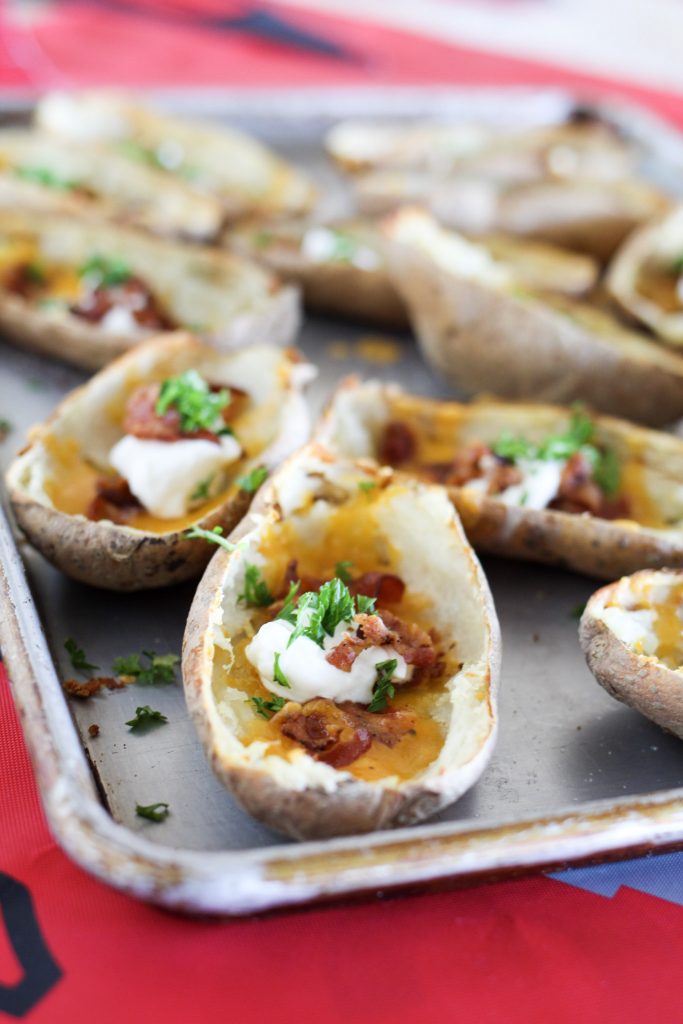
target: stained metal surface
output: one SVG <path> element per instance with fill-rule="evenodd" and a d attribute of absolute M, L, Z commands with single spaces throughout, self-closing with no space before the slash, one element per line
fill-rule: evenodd
<path fill-rule="evenodd" d="M 683 840 L 683 807 L 675 790 L 683 785 L 681 743 L 612 699 L 594 682 L 581 656 L 573 612 L 597 586 L 593 581 L 554 569 L 492 559 L 484 561 L 501 623 L 504 643 L 499 744 L 483 777 L 458 803 L 426 826 L 387 836 L 298 845 L 283 841 L 243 813 L 211 774 L 186 711 L 180 682 L 166 687 L 133 687 L 68 704 L 112 822 L 97 804 L 74 734 L 54 710 L 63 699 L 46 665 L 35 620 L 3 610 L 0 638 L 8 656 L 53 829 L 70 852 L 97 874 L 148 899 L 217 912 L 239 912 L 345 892 L 489 870 L 554 863 L 598 853 Z M 28 547 L 21 545 L 32 589 L 59 675 L 73 675 L 62 643 L 73 635 L 105 673 L 115 657 L 144 649 L 178 653 L 193 585 L 129 596 L 100 592 L 65 579 Z M 410 337 L 387 339 L 340 322 L 308 318 L 300 346 L 321 371 L 310 398 L 317 411 L 335 383 L 348 372 L 397 381 L 414 392 L 438 396 L 452 394 L 422 362 Z M 82 373 L 0 343 L 0 416 L 13 422 L 13 430 L 0 447 L 0 464 L 4 470 L 30 424 L 45 417 L 63 394 L 86 378 Z M 280 116 L 276 132 L 270 114 L 248 111 L 248 119 L 332 185 L 334 176 L 316 145 L 325 117 L 292 115 L 288 139 Z M 131 734 L 125 723 L 142 703 L 165 712 L 170 724 L 143 735 Z M 135 804 L 168 801 L 172 813 L 162 825 L 148 824 L 135 816 Z M 16 567 L 9 583 L 15 601 L 29 603 Z M 620 803 L 643 794 L 656 794 L 653 809 L 649 800 Z M 343 190 L 330 188 L 336 204 L 344 205 Z M 594 800 L 607 801 L 598 814 L 588 804 Z M 97 722 L 100 735 L 90 739 L 87 728 Z M 514 119 L 513 100 L 507 100 L 507 117 Z M 530 102 L 533 109 L 544 107 L 537 94 Z"/>

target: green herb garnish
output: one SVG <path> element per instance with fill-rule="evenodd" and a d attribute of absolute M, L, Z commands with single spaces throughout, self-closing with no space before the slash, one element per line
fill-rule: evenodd
<path fill-rule="evenodd" d="M 84 649 L 78 646 L 77 642 L 70 637 L 65 639 L 64 646 L 70 658 L 72 666 L 77 672 L 84 673 L 92 672 L 97 670 L 99 666 L 93 664 L 88 661 Z"/>
<path fill-rule="evenodd" d="M 244 577 L 244 590 L 238 597 L 238 602 L 243 603 L 249 607 L 266 607 L 272 604 L 274 599 L 267 584 L 263 578 L 260 569 L 255 565 L 246 563 Z"/>
<path fill-rule="evenodd" d="M 183 535 L 188 539 L 201 539 L 220 546 L 231 552 L 239 550 L 240 546 L 231 542 L 222 536 L 224 529 L 220 526 L 216 526 L 209 530 L 203 528 L 195 525 L 187 530 Z"/>
<path fill-rule="evenodd" d="M 305 636 L 314 641 L 318 646 L 323 647 L 325 636 L 333 636 L 338 625 L 343 622 L 351 622 L 357 611 L 371 615 L 374 610 L 374 599 L 359 595 L 355 601 L 348 588 L 338 577 L 324 583 L 317 592 L 309 592 L 302 595 L 298 600 L 295 612 L 288 619 L 295 627 L 288 640 L 288 647 L 300 636 Z M 281 612 L 279 618 L 287 617 Z"/>
<path fill-rule="evenodd" d="M 492 446 L 492 451 L 499 457 L 514 462 L 521 458 L 533 460 L 567 460 L 577 453 L 582 454 L 590 464 L 593 478 L 607 496 L 612 496 L 617 492 L 620 480 L 620 468 L 618 458 L 612 449 L 602 450 L 594 444 L 595 426 L 591 418 L 578 406 L 572 410 L 569 426 L 563 434 L 551 435 L 538 444 L 508 433 L 502 435 Z"/>
<path fill-rule="evenodd" d="M 96 287 L 113 287 L 125 283 L 131 276 L 130 268 L 123 260 L 115 257 L 111 258 L 99 255 L 94 255 L 79 267 L 79 276 L 91 278 Z"/>
<path fill-rule="evenodd" d="M 358 252 L 360 244 L 355 238 L 345 232 L 338 229 L 327 228 L 329 232 L 333 237 L 333 246 L 330 251 L 328 258 L 332 261 L 339 262 L 350 262 Z"/>
<path fill-rule="evenodd" d="M 273 243 L 275 237 L 272 231 L 260 230 L 253 233 L 252 239 L 255 245 L 263 249 Z"/>
<path fill-rule="evenodd" d="M 357 486 L 360 491 L 367 493 L 373 490 L 377 485 L 376 481 L 369 480 L 359 481 Z"/>
<path fill-rule="evenodd" d="M 141 817 L 157 823 L 163 822 L 168 816 L 170 812 L 169 804 L 164 802 L 158 802 L 150 805 L 142 805 L 136 804 L 136 814 Z"/>
<path fill-rule="evenodd" d="M 290 584 L 288 592 L 284 600 L 283 607 L 275 618 L 284 620 L 295 626 L 297 617 L 296 602 L 300 585 L 300 581 L 295 581 Z"/>
<path fill-rule="evenodd" d="M 573 608 L 570 612 L 570 618 L 576 621 L 580 620 L 585 610 L 587 602 L 583 602 Z"/>
<path fill-rule="evenodd" d="M 256 714 L 265 719 L 268 720 L 276 713 L 282 709 L 287 702 L 286 698 L 278 696 L 274 696 L 270 699 L 265 699 L 261 697 L 255 696 L 248 699 L 253 703 Z"/>
<path fill-rule="evenodd" d="M 216 474 L 211 474 L 203 480 L 199 482 L 190 496 L 190 501 L 206 501 L 210 496 L 210 488 L 215 475 Z"/>
<path fill-rule="evenodd" d="M 219 433 L 229 432 L 222 418 L 222 412 L 230 401 L 230 393 L 226 388 L 213 393 L 208 384 L 196 370 L 190 369 L 180 375 L 163 381 L 155 407 L 156 414 L 163 416 L 172 405 L 180 415 L 180 428 L 182 433 L 190 433 L 203 430 Z"/>
<path fill-rule="evenodd" d="M 120 153 L 128 158 L 147 165 L 159 168 L 161 166 L 154 150 L 150 148 L 146 147 L 132 139 L 124 139 L 119 142 L 118 147 Z"/>
<path fill-rule="evenodd" d="M 287 678 L 284 674 L 280 666 L 280 652 L 275 652 L 274 657 L 273 677 L 275 682 L 284 687 L 290 689 L 291 687 Z"/>
<path fill-rule="evenodd" d="M 255 493 L 268 476 L 268 470 L 263 465 L 255 468 L 245 475 L 237 478 L 236 483 L 241 490 L 250 493 Z"/>
<path fill-rule="evenodd" d="M 683 254 L 673 261 L 672 266 L 673 273 L 678 274 L 683 274 Z"/>
<path fill-rule="evenodd" d="M 0 441 L 5 439 L 5 437 L 14 429 L 10 421 L 4 418 L 0 418 Z"/>
<path fill-rule="evenodd" d="M 398 663 L 397 659 L 391 659 L 376 664 L 376 681 L 373 690 L 372 702 L 368 706 L 368 711 L 373 712 L 379 712 L 385 710 L 388 700 L 394 697 L 395 693 L 395 687 L 391 681 L 396 670 Z"/>
<path fill-rule="evenodd" d="M 115 659 L 112 667 L 115 674 L 121 676 L 133 676 L 138 684 L 147 685 L 174 683 L 176 679 L 175 672 L 179 657 L 173 653 L 158 656 L 155 652 L 143 650 L 140 654 L 135 654 Z"/>
<path fill-rule="evenodd" d="M 153 709 L 150 706 L 146 705 L 137 707 L 134 718 L 124 723 L 129 726 L 131 730 L 143 729 L 154 725 L 167 723 L 168 719 L 164 714 L 157 710 Z"/>
<path fill-rule="evenodd" d="M 37 166 L 22 166 L 14 169 L 14 174 L 23 180 L 46 187 L 67 191 L 77 188 L 79 183 L 75 181 L 62 177 L 47 167 Z"/>
<path fill-rule="evenodd" d="M 351 569 L 353 565 L 353 562 L 349 560 L 345 560 L 336 563 L 334 572 L 335 576 L 341 580 L 344 584 L 348 585 L 352 579 Z"/>
<path fill-rule="evenodd" d="M 34 262 L 29 262 L 24 267 L 24 272 L 25 276 L 32 284 L 41 285 L 46 283 L 47 277 L 45 269 L 41 264 Z"/>

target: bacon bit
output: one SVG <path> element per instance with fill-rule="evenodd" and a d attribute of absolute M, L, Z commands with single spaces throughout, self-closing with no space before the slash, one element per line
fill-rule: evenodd
<path fill-rule="evenodd" d="M 69 307 L 71 313 L 91 323 L 99 323 L 109 311 L 117 306 L 129 311 L 139 326 L 149 330 L 173 330 L 177 325 L 163 310 L 143 280 L 135 276 L 130 276 L 120 284 L 109 286 L 100 285 L 83 295 L 78 302 Z"/>
<path fill-rule="evenodd" d="M 415 434 L 408 424 L 401 421 L 392 421 L 387 424 L 379 447 L 379 457 L 381 462 L 393 466 L 399 466 L 409 461 L 414 455 L 417 447 Z"/>
<path fill-rule="evenodd" d="M 100 726 L 96 723 L 94 723 L 89 726 L 88 731 L 88 735 L 93 738 L 97 737 L 100 732 Z"/>
<path fill-rule="evenodd" d="M 349 584 L 349 590 L 355 596 L 359 594 L 377 599 L 382 605 L 399 603 L 402 599 L 405 592 L 405 585 L 399 576 L 393 574 L 371 571 L 363 574 Z"/>
<path fill-rule="evenodd" d="M 377 615 L 356 615 L 356 635 L 347 636 L 326 654 L 326 661 L 342 671 L 350 671 L 357 657 L 362 651 L 371 647 L 390 646 L 403 657 L 407 664 L 425 668 L 434 664 L 436 660 L 432 639 L 428 634 L 415 624 L 405 622 L 386 609 L 380 609 Z"/>
<path fill-rule="evenodd" d="M 573 514 L 588 513 L 596 517 L 607 519 L 623 518 L 629 515 L 629 502 L 625 497 L 607 498 L 592 477 L 592 466 L 580 451 L 571 456 L 563 469 L 557 498 L 548 505 L 550 509 Z"/>
<path fill-rule="evenodd" d="M 370 713 L 360 705 L 348 701 L 338 705 L 326 698 L 315 698 L 301 705 L 291 702 L 273 719 L 283 734 L 304 746 L 315 758 L 336 768 L 348 766 L 369 749 L 374 740 L 390 747 L 395 746 L 405 734 L 415 730 L 416 719 L 413 713 L 402 711 L 392 711 L 380 714 Z"/>
<path fill-rule="evenodd" d="M 96 495 L 91 502 L 86 513 L 88 518 L 95 521 L 106 519 L 119 525 L 126 525 L 138 513 L 144 508 L 132 493 L 126 480 L 119 476 L 99 477 L 96 482 Z"/>
<path fill-rule="evenodd" d="M 170 407 L 162 416 L 156 412 L 156 406 L 162 386 L 158 381 L 138 387 L 129 397 L 123 423 L 124 432 L 142 439 L 149 439 L 172 442 L 182 439 L 205 439 L 219 444 L 220 438 L 216 433 L 208 430 L 199 430 L 184 434 L 181 430 L 181 416 L 177 409 Z M 241 389 L 230 386 L 210 385 L 210 391 L 217 392 L 224 389 L 229 392 L 230 401 L 222 411 L 222 418 L 225 423 L 235 419 L 244 409 L 249 400 L 249 395 Z"/>
<path fill-rule="evenodd" d="M 29 299 L 35 296 L 43 287 L 43 281 L 36 274 L 34 265 L 27 261 L 12 266 L 4 280 L 3 286 L 5 290 L 22 298 Z"/>
<path fill-rule="evenodd" d="M 111 677 L 101 676 L 103 677 L 93 677 L 85 681 L 81 681 L 74 679 L 68 679 L 63 682 L 63 688 L 69 695 L 81 698 L 87 698 L 95 694 L 104 688 L 112 690 L 121 689 L 135 681 L 135 677 L 131 676 Z"/>
<path fill-rule="evenodd" d="M 518 467 L 506 460 L 496 456 L 488 446 L 479 442 L 472 442 L 461 449 L 450 462 L 427 465 L 424 470 L 431 481 L 447 486 L 462 487 L 474 479 L 487 478 L 487 493 L 492 494 L 500 493 L 512 485 L 522 482 L 522 474 Z M 488 461 L 489 465 L 481 466 L 484 459 Z"/>

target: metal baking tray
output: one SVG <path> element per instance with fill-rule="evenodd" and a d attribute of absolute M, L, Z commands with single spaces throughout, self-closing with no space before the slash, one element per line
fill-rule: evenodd
<path fill-rule="evenodd" d="M 106 670 L 114 657 L 143 649 L 179 652 L 185 619 L 193 594 L 193 585 L 127 596 L 94 590 L 64 578 L 24 543 L 3 516 L 0 520 L 0 640 L 51 829 L 70 857 L 102 880 L 137 897 L 178 909 L 235 915 L 361 893 L 485 878 L 683 844 L 683 766 L 679 741 L 607 695 L 588 672 L 579 649 L 574 611 L 597 586 L 594 581 L 560 570 L 494 559 L 484 560 L 502 627 L 504 644 L 499 742 L 484 776 L 461 800 L 425 825 L 385 833 L 298 844 L 281 839 L 243 813 L 211 773 L 185 709 L 181 683 L 151 690 L 135 686 L 84 701 L 66 701 L 59 678 L 72 673 L 62 643 L 73 635 L 94 662 Z M 345 192 L 320 151 L 321 132 L 339 117 L 354 115 L 408 116 L 453 114 L 518 124 L 557 118 L 574 100 L 562 92 L 391 90 L 276 94 L 187 94 L 161 97 L 174 109 L 223 117 L 249 129 L 310 168 L 329 193 L 331 206 L 342 212 Z M 410 336 L 390 339 L 338 321 L 308 317 L 299 344 L 321 371 L 309 397 L 316 412 L 336 382 L 349 372 L 399 382 L 416 393 L 445 397 L 449 390 L 423 363 Z M 0 449 L 0 465 L 4 470 L 32 423 L 45 418 L 63 394 L 84 380 L 84 374 L 0 342 L 0 414 L 14 425 Z M 676 132 L 631 106 L 603 103 L 596 108 L 645 144 L 647 173 L 672 187 L 683 168 L 683 145 Z M 168 716 L 168 726 L 140 737 L 125 726 L 138 704 L 151 702 Z M 134 806 L 164 800 L 172 811 L 161 825 L 137 818 Z M 26 105 L 5 103 L 6 117 L 25 118 Z M 95 739 L 87 731 L 94 722 L 101 728 Z"/>

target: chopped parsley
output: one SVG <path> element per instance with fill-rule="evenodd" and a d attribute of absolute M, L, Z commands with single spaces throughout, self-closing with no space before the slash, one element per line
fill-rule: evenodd
<path fill-rule="evenodd" d="M 226 388 L 213 393 L 205 379 L 193 368 L 180 375 L 163 381 L 155 408 L 156 413 L 162 417 L 172 405 L 180 415 L 180 428 L 182 433 L 190 433 L 202 430 L 206 430 L 218 433 L 229 433 L 221 414 L 230 401 L 230 393 Z"/>
<path fill-rule="evenodd" d="M 295 606 L 300 585 L 300 581 L 295 581 L 290 584 L 288 592 L 284 600 L 282 608 L 276 617 L 284 620 L 295 626 L 297 617 L 297 611 Z"/>
<path fill-rule="evenodd" d="M 78 182 L 66 178 L 43 166 L 21 166 L 14 169 L 15 176 L 23 180 L 46 187 L 67 191 L 71 190 L 78 187 Z"/>
<path fill-rule="evenodd" d="M 344 560 L 336 563 L 334 573 L 337 578 L 347 585 L 351 582 L 352 578 L 351 569 L 353 565 L 352 561 L 348 560 Z"/>
<path fill-rule="evenodd" d="M 0 441 L 4 440 L 5 438 L 13 429 L 12 423 L 8 420 L 4 418 L 0 418 Z"/>
<path fill-rule="evenodd" d="M 133 654 L 115 659 L 112 667 L 115 674 L 121 676 L 133 676 L 138 684 L 150 685 L 174 683 L 176 679 L 175 671 L 179 660 L 178 656 L 174 654 L 157 655 L 156 652 L 143 650 L 140 654 Z"/>
<path fill-rule="evenodd" d="M 216 474 L 212 474 L 200 481 L 190 496 L 190 501 L 206 501 L 210 496 L 210 488 L 215 475 Z"/>
<path fill-rule="evenodd" d="M 79 267 L 79 276 L 89 278 L 93 283 L 95 287 L 103 287 L 108 288 L 123 284 L 131 277 L 131 270 L 123 260 L 115 257 L 111 258 L 100 255 L 94 255 Z"/>
<path fill-rule="evenodd" d="M 523 458 L 533 460 L 566 460 L 578 453 L 582 454 L 590 464 L 593 478 L 598 485 L 607 496 L 612 496 L 617 492 L 620 480 L 620 466 L 615 452 L 611 449 L 605 450 L 598 448 L 594 442 L 595 426 L 591 418 L 578 406 L 572 410 L 569 426 L 564 433 L 549 436 L 539 443 L 532 442 L 522 437 L 504 433 L 491 447 L 495 455 L 513 462 Z"/>
<path fill-rule="evenodd" d="M 288 640 L 288 647 L 300 636 L 305 636 L 314 641 L 318 646 L 323 647 L 325 636 L 333 636 L 338 625 L 343 622 L 351 622 L 356 613 L 374 614 L 375 599 L 360 594 L 355 600 L 341 579 L 335 578 L 324 583 L 317 592 L 308 592 L 299 597 L 295 610 L 293 605 L 283 607 L 277 618 L 284 618 L 295 627 Z"/>
<path fill-rule="evenodd" d="M 84 649 L 78 646 L 77 642 L 73 638 L 69 637 L 64 640 L 64 646 L 70 658 L 72 666 L 76 672 L 85 674 L 97 670 L 99 666 L 93 664 L 88 661 Z"/>
<path fill-rule="evenodd" d="M 328 228 L 329 233 L 333 238 L 333 245 L 329 254 L 329 260 L 339 262 L 350 262 L 358 252 L 359 246 L 359 242 L 353 237 L 344 231 L 337 229 Z"/>
<path fill-rule="evenodd" d="M 33 284 L 40 285 L 45 284 L 47 280 L 47 275 L 45 269 L 40 263 L 34 262 L 29 262 L 24 267 L 24 273 L 27 280 Z"/>
<path fill-rule="evenodd" d="M 569 614 L 571 619 L 578 621 L 580 620 L 585 610 L 587 602 L 582 602 L 584 603 L 579 604 L 572 609 Z"/>
<path fill-rule="evenodd" d="M 248 607 L 266 607 L 272 604 L 274 599 L 267 584 L 263 578 L 260 569 L 255 564 L 246 564 L 244 576 L 244 590 L 238 597 L 238 602 L 243 603 Z"/>
<path fill-rule="evenodd" d="M 672 269 L 675 274 L 683 274 L 683 254 L 673 261 L 672 265 Z"/>
<path fill-rule="evenodd" d="M 268 721 L 272 716 L 283 708 L 287 702 L 286 698 L 278 696 L 274 696 L 270 699 L 266 699 L 258 696 L 248 698 L 254 706 L 255 713 Z"/>
<path fill-rule="evenodd" d="M 254 232 L 252 237 L 254 244 L 260 248 L 268 247 L 275 240 L 275 236 L 272 231 L 264 230 L 261 230 Z"/>
<path fill-rule="evenodd" d="M 140 729 L 144 729 L 150 726 L 164 724 L 168 722 L 167 717 L 161 712 L 146 705 L 137 707 L 134 718 L 125 723 L 133 731 Z"/>
<path fill-rule="evenodd" d="M 358 489 L 363 492 L 367 493 L 373 490 L 377 485 L 376 481 L 369 480 L 366 480 L 358 482 Z"/>
<path fill-rule="evenodd" d="M 118 143 L 119 152 L 124 156 L 137 162 L 146 164 L 158 168 L 161 166 L 156 153 L 153 149 L 146 147 L 132 139 L 124 139 Z"/>
<path fill-rule="evenodd" d="M 136 804 L 136 814 L 138 816 L 157 823 L 163 822 L 168 816 L 170 812 L 169 804 L 165 802 L 158 802 L 150 805 L 144 805 Z"/>
<path fill-rule="evenodd" d="M 292 687 L 280 666 L 280 659 L 281 655 L 280 652 L 275 652 L 274 657 L 274 663 L 273 674 L 275 682 L 284 687 L 289 689 Z"/>
<path fill-rule="evenodd" d="M 389 699 L 394 697 L 395 693 L 395 687 L 391 681 L 398 665 L 398 662 L 396 658 L 376 663 L 376 681 L 373 690 L 372 702 L 368 706 L 368 711 L 373 712 L 377 712 L 384 711 L 387 705 Z"/>
<path fill-rule="evenodd" d="M 209 530 L 196 525 L 185 531 L 184 536 L 188 539 L 202 539 L 220 546 L 231 552 L 239 550 L 240 546 L 231 542 L 222 536 L 223 532 L 223 528 L 218 525 Z"/>
<path fill-rule="evenodd" d="M 250 493 L 255 493 L 268 476 L 268 469 L 263 466 L 259 466 L 250 471 L 249 473 L 236 479 L 236 484 L 241 490 Z"/>

